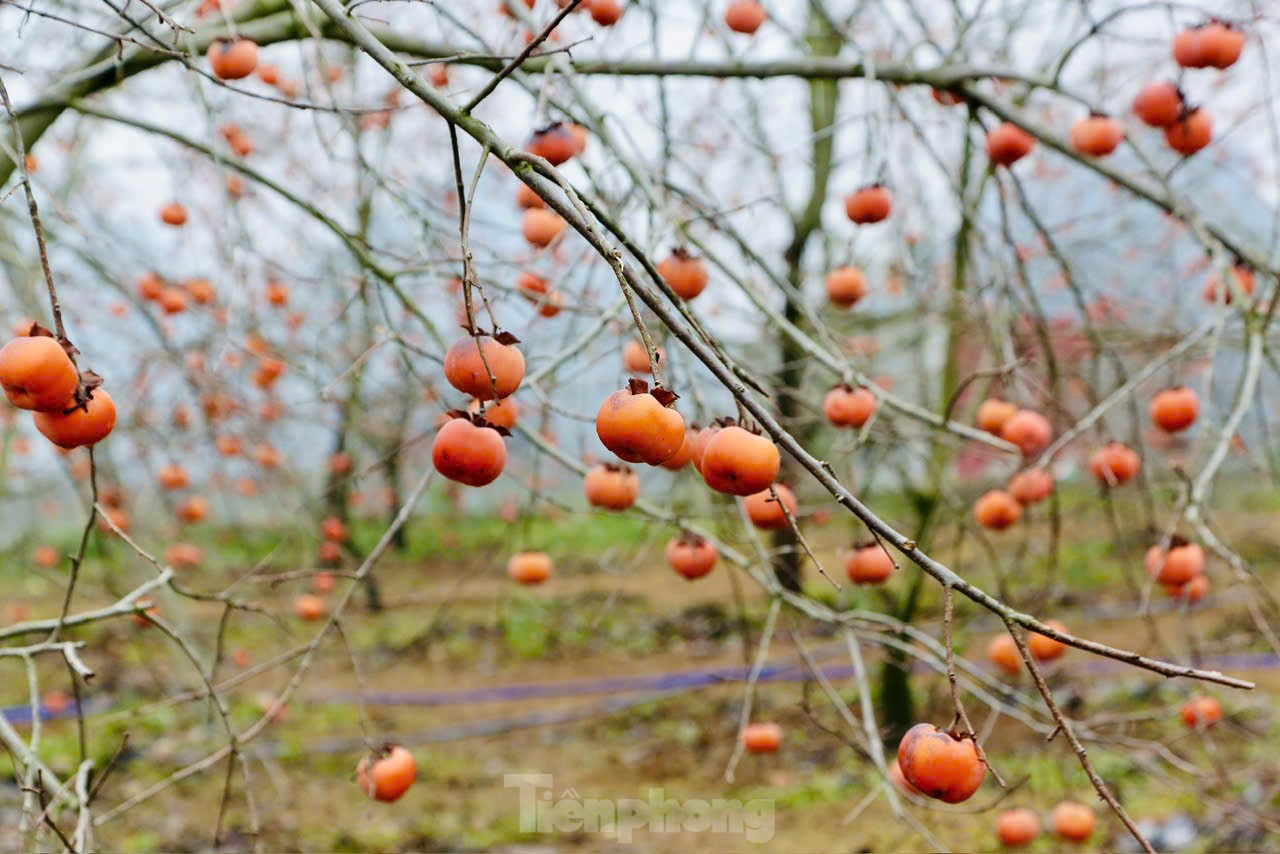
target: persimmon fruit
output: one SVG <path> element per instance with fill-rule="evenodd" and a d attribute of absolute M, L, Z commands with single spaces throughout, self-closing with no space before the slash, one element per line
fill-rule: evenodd
<path fill-rule="evenodd" d="M 856 584 L 881 584 L 891 577 L 896 567 L 893 558 L 882 544 L 872 541 L 860 545 L 847 552 L 845 558 L 845 568 L 850 581 Z"/>
<path fill-rule="evenodd" d="M 713 570 L 718 560 L 718 553 L 715 547 L 703 537 L 691 534 L 684 534 L 669 541 L 665 550 L 665 555 L 668 562 L 680 575 L 689 580 L 695 580 L 705 576 Z"/>
<path fill-rule="evenodd" d="M 872 224 L 887 220 L 892 210 L 892 195 L 888 189 L 880 184 L 873 184 L 861 188 L 847 196 L 844 201 L 846 214 L 849 220 L 856 224 Z"/>
<path fill-rule="evenodd" d="M 798 503 L 793 491 L 784 484 L 774 484 L 768 488 L 744 497 L 744 506 L 750 520 L 755 527 L 764 530 L 779 530 L 789 527 L 788 514 L 794 519 L 798 511 Z M 773 494 L 776 490 L 777 499 Z"/>
<path fill-rule="evenodd" d="M 826 290 L 829 301 L 838 308 L 847 309 L 853 306 L 867 295 L 868 289 L 865 276 L 861 270 L 852 266 L 842 266 L 828 273 L 826 280 Z"/>
<path fill-rule="evenodd" d="M 824 399 L 824 414 L 829 423 L 838 427 L 861 428 L 871 419 L 878 407 L 878 399 L 873 392 L 864 387 L 854 388 L 848 385 L 840 385 L 829 391 Z"/>
<path fill-rule="evenodd" d="M 615 511 L 625 510 L 633 505 L 639 494 L 639 479 L 628 466 L 608 463 L 603 463 L 590 469 L 584 479 L 584 492 L 588 501 L 592 506 Z"/>
<path fill-rule="evenodd" d="M 208 49 L 207 55 L 213 75 L 223 80 L 236 80 L 245 78 L 254 72 L 258 64 L 258 45 L 250 39 L 239 38 L 234 40 L 216 39 Z"/>
<path fill-rule="evenodd" d="M 19 409 L 60 413 L 71 406 L 79 381 L 79 376 L 75 366 L 61 344 L 52 337 L 41 335 L 14 338 L 0 349 L 0 385 L 11 403 Z"/>
<path fill-rule="evenodd" d="M 1096 814 L 1089 806 L 1071 801 L 1063 801 L 1053 808 L 1051 819 L 1055 834 L 1062 839 L 1075 842 L 1084 842 L 1091 837 L 1096 826 Z"/>
<path fill-rule="evenodd" d="M 1192 729 L 1211 728 L 1217 724 L 1222 718 L 1223 712 L 1220 702 L 1215 698 L 1207 696 L 1197 696 L 1187 701 L 1182 707 L 1180 713 L 1181 720 L 1187 727 Z"/>
<path fill-rule="evenodd" d="M 769 17 L 763 6 L 755 0 L 734 0 L 726 8 L 724 19 L 726 26 L 732 31 L 747 35 L 754 35 Z"/>
<path fill-rule="evenodd" d="M 99 388 L 90 392 L 91 396 L 83 407 L 77 407 L 67 412 L 35 412 L 34 420 L 37 430 L 54 444 L 66 449 L 97 444 L 111 434 L 116 424 L 116 408 L 112 397 L 104 390 Z"/>
<path fill-rule="evenodd" d="M 997 164 L 1008 167 L 1029 154 L 1036 145 L 1036 138 L 1015 124 L 1005 122 L 990 131 L 987 136 L 986 145 L 989 158 Z"/>
<path fill-rule="evenodd" d="M 505 444 L 500 431 L 477 417 L 475 421 L 459 411 L 438 431 L 432 446 L 433 462 L 438 472 L 449 479 L 473 487 L 482 487 L 496 480 L 505 468 L 507 456 Z"/>
<path fill-rule="evenodd" d="M 1025 456 L 1033 456 L 1042 452 L 1047 448 L 1052 438 L 1052 428 L 1047 418 L 1038 412 L 1021 408 L 1006 420 L 1001 428 L 1000 437 L 1017 446 Z"/>
<path fill-rule="evenodd" d="M 912 727 L 901 740 L 898 751 L 898 763 L 907 781 L 924 795 L 951 804 L 960 803 L 970 798 L 980 787 L 986 775 L 986 767 L 979 756 L 975 741 L 965 738 L 959 738 L 928 723 L 921 723 Z"/>
<path fill-rule="evenodd" d="M 706 262 L 703 258 L 694 255 L 682 247 L 677 247 L 657 265 L 658 273 L 677 295 L 686 300 L 692 300 L 704 291 L 709 281 L 709 274 Z"/>
<path fill-rule="evenodd" d="M 776 481 L 781 463 L 779 451 L 769 438 L 749 431 L 736 424 L 719 429 L 709 440 L 702 455 L 700 470 L 708 486 L 716 491 L 733 495 L 748 496 L 766 489 Z"/>
<path fill-rule="evenodd" d="M 1176 386 L 1158 392 L 1153 398 L 1150 405 L 1150 413 L 1153 423 L 1162 430 L 1172 433 L 1180 432 L 1192 426 L 1198 418 L 1200 406 L 1198 396 L 1194 390 L 1186 386 Z"/>
<path fill-rule="evenodd" d="M 1028 632 L 1026 640 L 1028 650 L 1034 658 L 1040 661 L 1049 661 L 1054 660 L 1062 656 L 1068 648 L 1067 644 L 1045 635 L 1034 632 Z M 1067 629 L 1064 624 L 1056 620 L 1046 620 L 1044 625 L 1059 632 L 1066 633 Z"/>
<path fill-rule="evenodd" d="M 505 336 L 498 338 L 483 335 L 478 338 L 468 336 L 458 339 L 447 351 L 444 362 L 445 377 L 454 388 L 479 400 L 487 401 L 506 397 L 517 391 L 526 373 L 524 356 L 514 343 L 504 343 Z"/>
<path fill-rule="evenodd" d="M 973 513 L 976 520 L 982 527 L 995 531 L 1002 531 L 1016 524 L 1021 518 L 1023 511 L 1022 506 L 1010 493 L 1003 490 L 990 490 L 979 498 L 974 506 Z"/>
<path fill-rule="evenodd" d="M 997 821 L 997 835 L 1002 845 L 1010 847 L 1018 847 L 1028 845 L 1036 840 L 1040 833 L 1041 828 L 1039 819 L 1035 812 L 1026 808 L 1017 808 L 1002 812 Z"/>
<path fill-rule="evenodd" d="M 599 409 L 596 420 L 596 432 L 604 446 L 625 462 L 658 465 L 671 457 L 679 450 L 685 439 L 685 426 L 683 418 L 672 406 L 674 395 L 658 387 L 651 394 L 644 380 L 633 379 L 628 387 L 615 392 L 607 397 Z"/>
<path fill-rule="evenodd" d="M 1091 455 L 1089 462 L 1090 471 L 1101 484 L 1111 486 L 1121 485 L 1133 479 L 1141 469 L 1141 458 L 1133 449 L 1120 442 L 1110 442 Z"/>
<path fill-rule="evenodd" d="M 774 722 L 750 723 L 744 728 L 741 736 L 743 745 L 747 752 L 755 754 L 771 753 L 775 752 L 780 748 L 783 734 L 780 726 Z"/>
<path fill-rule="evenodd" d="M 522 552 L 513 555 L 508 561 L 507 570 L 510 577 L 518 583 L 531 586 L 541 584 L 551 577 L 553 570 L 553 561 L 547 554 L 540 552 Z"/>

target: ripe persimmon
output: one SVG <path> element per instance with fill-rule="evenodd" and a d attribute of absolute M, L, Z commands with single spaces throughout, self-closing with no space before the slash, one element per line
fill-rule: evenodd
<path fill-rule="evenodd" d="M 1151 127 L 1165 128 L 1177 121 L 1183 112 L 1184 102 L 1182 94 L 1176 84 L 1165 82 L 1154 82 L 1145 86 L 1136 97 L 1133 106 L 1133 110 L 1140 120 Z"/>
<path fill-rule="evenodd" d="M 724 19 L 726 26 L 731 30 L 738 33 L 749 35 L 754 35 L 767 19 L 768 15 L 764 7 L 756 0 L 733 0 L 726 9 Z"/>
<path fill-rule="evenodd" d="M 710 441 L 722 427 L 716 424 L 712 424 L 697 431 L 692 441 L 693 461 L 694 466 L 701 474 L 702 468 L 702 462 L 706 448 Z"/>
<path fill-rule="evenodd" d="M 1025 456 L 1032 456 L 1040 453 L 1047 448 L 1052 438 L 1052 428 L 1046 416 L 1032 410 L 1022 409 L 1016 412 L 1005 421 L 1000 432 L 1001 437 L 1020 448 Z"/>
<path fill-rule="evenodd" d="M 187 293 L 179 287 L 165 287 L 158 297 L 157 302 L 165 314 L 178 314 L 184 312 L 187 307 Z"/>
<path fill-rule="evenodd" d="M 1202 108 L 1196 108 L 1185 113 L 1176 121 L 1165 128 L 1166 143 L 1176 151 L 1186 156 L 1192 155 L 1209 145 L 1212 140 L 1213 130 L 1212 116 Z"/>
<path fill-rule="evenodd" d="M 305 621 L 315 621 L 324 617 L 327 612 L 327 606 L 323 597 L 313 594 L 299 594 L 294 601 L 294 610 L 297 616 Z"/>
<path fill-rule="evenodd" d="M 210 305 L 216 301 L 216 291 L 210 281 L 204 278 L 192 278 L 183 282 L 183 287 L 194 302 L 199 305 Z"/>
<path fill-rule="evenodd" d="M 872 418 L 878 406 L 878 400 L 873 392 L 864 387 L 855 388 L 843 383 L 829 391 L 824 399 L 824 414 L 829 423 L 839 427 L 861 428 Z"/>
<path fill-rule="evenodd" d="M 1034 467 L 1019 472 L 1010 479 L 1008 486 L 1008 491 L 1018 503 L 1024 506 L 1029 506 L 1044 500 L 1052 494 L 1054 487 L 1054 478 L 1048 470 L 1042 468 Z"/>
<path fill-rule="evenodd" d="M 1072 127 L 1069 135 L 1072 147 L 1089 156 L 1100 157 L 1112 154 L 1125 137 L 1123 126 L 1114 119 L 1102 114 L 1092 114 L 1076 122 Z"/>
<path fill-rule="evenodd" d="M 1210 589 L 1210 581 L 1206 575 L 1201 574 L 1181 585 L 1176 586 L 1170 585 L 1164 585 L 1165 592 L 1172 598 L 1185 601 L 1191 605 L 1196 604 L 1206 596 Z"/>
<path fill-rule="evenodd" d="M 706 445 L 699 468 L 708 486 L 716 491 L 733 495 L 746 496 L 765 490 L 776 481 L 781 463 L 779 451 L 770 438 L 749 431 L 737 425 L 729 425 L 715 432 Z"/>
<path fill-rule="evenodd" d="M 360 787 L 370 798 L 385 802 L 394 802 L 404 795 L 417 778 L 416 762 L 412 754 L 403 747 L 388 744 L 383 747 L 374 758 L 364 757 L 357 766 L 357 780 Z"/>
<path fill-rule="evenodd" d="M 52 337 L 40 335 L 14 338 L 0 349 L 0 385 L 11 403 L 19 409 L 61 413 L 71 406 L 80 379 L 75 366 L 62 345 Z"/>
<path fill-rule="evenodd" d="M 157 300 L 164 289 L 166 285 L 164 280 L 156 273 L 149 271 L 140 276 L 137 283 L 137 288 L 139 296 L 146 300 Z"/>
<path fill-rule="evenodd" d="M 584 480 L 584 493 L 589 503 L 593 506 L 616 511 L 624 510 L 632 506 L 639 494 L 639 480 L 632 470 L 624 465 L 605 463 L 594 466 L 589 470 Z"/>
<path fill-rule="evenodd" d="M 122 507 L 114 507 L 108 506 L 105 513 L 100 514 L 99 524 L 102 531 L 108 534 L 114 534 L 118 530 L 127 533 L 132 529 L 132 515 Z"/>
<path fill-rule="evenodd" d="M 547 554 L 540 552 L 523 552 L 515 554 L 509 559 L 507 567 L 509 576 L 518 583 L 526 585 L 535 585 L 543 583 L 553 574 L 553 562 Z"/>
<path fill-rule="evenodd" d="M 266 285 L 265 294 L 268 303 L 275 307 L 283 307 L 287 305 L 289 301 L 289 290 L 286 284 L 278 280 L 269 280 Z"/>
<path fill-rule="evenodd" d="M 546 203 L 534 190 L 524 183 L 519 183 L 517 191 L 517 204 L 521 209 L 546 208 Z"/>
<path fill-rule="evenodd" d="M 530 208 L 525 211 L 522 222 L 522 233 L 527 242 L 536 247 L 544 248 L 550 245 L 564 230 L 567 224 L 565 220 L 556 212 L 545 208 Z"/>
<path fill-rule="evenodd" d="M 348 526 L 340 519 L 336 517 L 327 517 L 322 521 L 321 528 L 322 535 L 325 540 L 338 543 L 343 543 L 347 541 L 349 537 L 349 533 Z"/>
<path fill-rule="evenodd" d="M 187 208 L 183 204 L 176 202 L 172 202 L 163 206 L 160 210 L 160 218 L 165 224 L 176 227 L 180 227 L 184 225 L 188 218 L 188 213 Z"/>
<path fill-rule="evenodd" d="M 1181 31 L 1175 37 L 1172 47 L 1173 58 L 1178 65 L 1184 68 L 1203 68 L 1208 65 L 1201 41 L 1202 27 L 1197 26 Z"/>
<path fill-rule="evenodd" d="M 519 408 L 515 398 L 508 397 L 500 400 L 487 402 L 484 412 L 485 419 L 491 424 L 511 430 L 515 427 L 519 414 Z M 468 413 L 478 413 L 480 404 L 478 400 L 473 399 L 468 405 Z"/>
<path fill-rule="evenodd" d="M 977 522 L 985 528 L 996 531 L 1004 530 L 1019 522 L 1023 512 L 1022 505 L 1009 493 L 1003 490 L 990 490 L 979 498 L 975 504 L 973 512 Z"/>
<path fill-rule="evenodd" d="M 679 574 L 689 580 L 694 580 L 702 577 L 713 571 L 718 559 L 718 553 L 714 545 L 701 536 L 686 533 L 669 541 L 665 550 L 665 555 L 668 562 Z"/>
<path fill-rule="evenodd" d="M 1152 420 L 1160 429 L 1171 433 L 1183 431 L 1194 424 L 1199 415 L 1199 399 L 1195 391 L 1187 386 L 1177 386 L 1160 391 L 1154 396 L 1150 405 L 1150 413 Z"/>
<path fill-rule="evenodd" d="M 164 555 L 164 560 L 167 565 L 175 569 L 191 569 L 199 567 L 203 561 L 203 553 L 198 546 L 188 543 L 175 543 L 166 548 Z"/>
<path fill-rule="evenodd" d="M 336 564 L 341 560 L 342 554 L 342 548 L 341 544 L 333 541 L 325 540 L 319 546 L 317 552 L 317 557 L 321 564 L 326 565 Z"/>
<path fill-rule="evenodd" d="M 1051 819 L 1055 834 L 1063 839 L 1076 842 L 1086 841 L 1093 834 L 1096 824 L 1096 816 L 1092 808 L 1086 805 L 1071 801 L 1063 801 L 1053 808 Z"/>
<path fill-rule="evenodd" d="M 475 422 L 459 411 L 438 432 L 432 446 L 433 462 L 437 470 L 448 479 L 474 487 L 486 486 L 502 474 L 506 463 L 506 448 L 501 433 L 477 417 Z"/>
<path fill-rule="evenodd" d="M 39 432 L 56 445 L 66 449 L 94 445 L 107 437 L 113 431 L 116 421 L 116 409 L 113 399 L 105 390 L 98 388 L 90 392 L 91 396 L 83 407 L 78 406 L 68 412 L 35 412 L 34 423 Z"/>
<path fill-rule="evenodd" d="M 963 802 L 972 796 L 981 785 L 986 775 L 986 766 L 980 758 L 974 741 L 967 738 L 959 738 L 928 723 L 914 725 L 905 735 L 899 744 L 898 757 L 899 765 L 906 780 L 924 795 L 951 804 Z"/>
<path fill-rule="evenodd" d="M 976 419 L 977 425 L 980 429 L 998 436 L 1002 432 L 1004 424 L 1019 410 L 1015 404 L 996 398 L 988 398 L 981 403 L 978 409 Z"/>
<path fill-rule="evenodd" d="M 577 141 L 566 125 L 561 122 L 555 122 L 550 125 L 534 132 L 525 146 L 525 150 L 534 155 L 545 159 L 553 165 L 557 166 L 573 158 L 577 152 Z"/>
<path fill-rule="evenodd" d="M 245 78 L 254 72 L 258 63 L 258 45 L 250 39 L 240 38 L 233 41 L 218 39 L 210 45 L 207 55 L 213 75 L 224 80 L 233 80 Z"/>
<path fill-rule="evenodd" d="M 680 448 L 685 438 L 685 425 L 682 417 L 673 407 L 674 395 L 658 387 L 651 394 L 644 380 L 632 379 L 627 388 L 614 392 L 602 404 L 596 417 L 596 432 L 602 444 L 625 462 L 658 465 L 673 456 Z"/>
<path fill-rule="evenodd" d="M 279 450 L 267 443 L 257 445 L 254 449 L 253 454 L 255 462 L 264 469 L 273 470 L 277 468 L 281 465 L 283 458 Z"/>
<path fill-rule="evenodd" d="M 1031 152 L 1037 143 L 1035 137 L 1016 125 L 1005 122 L 990 131 L 987 136 L 986 145 L 989 158 L 996 163 L 1007 167 L 1021 159 Z"/>
<path fill-rule="evenodd" d="M 993 637 L 987 648 L 987 654 L 989 661 L 1005 672 L 1011 675 L 1016 675 L 1020 673 L 1023 665 L 1023 661 L 1015 639 L 1010 635 L 1006 633 Z"/>
<path fill-rule="evenodd" d="M 332 572 L 325 570 L 320 570 L 313 575 L 311 587 L 313 591 L 319 594 L 325 594 L 333 592 L 336 588 L 336 578 Z"/>
<path fill-rule="evenodd" d="M 531 302 L 536 303 L 552 290 L 551 282 L 544 277 L 530 271 L 521 271 L 517 277 L 516 286 L 522 295 Z"/>
<path fill-rule="evenodd" d="M 750 520 L 755 527 L 764 530 L 778 530 L 789 527 L 788 514 L 794 519 L 798 511 L 798 502 L 792 490 L 784 484 L 776 483 L 770 487 L 744 497 L 744 507 Z M 773 493 L 777 494 L 776 500 Z"/>
<path fill-rule="evenodd" d="M 1215 698 L 1207 696 L 1199 696 L 1189 700 L 1182 706 L 1180 714 L 1183 723 L 1188 727 L 1194 729 L 1214 727 L 1222 718 L 1223 712 L 1220 702 Z"/>
<path fill-rule="evenodd" d="M 475 338 L 468 336 L 458 339 L 447 351 L 444 362 L 445 377 L 454 388 L 479 400 L 487 401 L 509 396 L 519 388 L 525 373 L 525 362 L 522 352 L 512 343 L 504 343 L 507 337 L 494 338 L 486 335 Z"/>
<path fill-rule="evenodd" d="M 197 523 L 205 520 L 209 516 L 210 508 L 208 500 L 202 496 L 189 496 L 180 503 L 177 509 L 177 515 L 180 520 L 187 523 Z"/>
<path fill-rule="evenodd" d="M 892 195 L 886 187 L 877 183 L 860 188 L 845 198 L 844 203 L 847 217 L 856 224 L 871 224 L 880 222 L 888 218 L 892 209 Z"/>
<path fill-rule="evenodd" d="M 1239 59 L 1245 45 L 1245 35 L 1228 23 L 1215 19 L 1199 31 L 1199 59 L 1204 63 L 1204 67 L 1223 69 L 1230 67 Z"/>
<path fill-rule="evenodd" d="M 651 369 L 648 352 L 640 341 L 628 340 L 624 345 L 622 354 L 624 366 L 629 373 L 636 375 L 648 375 Z M 662 361 L 663 353 L 662 349 L 658 348 L 659 363 Z"/>
<path fill-rule="evenodd" d="M 176 490 L 185 489 L 189 484 L 189 476 L 184 466 L 176 463 L 170 463 L 163 466 L 159 469 L 157 478 L 161 486 L 167 490 Z"/>
<path fill-rule="evenodd" d="M 257 66 L 257 75 L 260 80 L 267 85 L 274 86 L 278 84 L 280 79 L 279 66 L 272 64 L 266 64 Z"/>
<path fill-rule="evenodd" d="M 591 0 L 589 11 L 592 20 L 598 25 L 607 27 L 616 24 L 623 14 L 623 8 L 617 0 Z"/>
<path fill-rule="evenodd" d="M 709 274 L 705 260 L 692 254 L 682 247 L 677 247 L 656 266 L 659 274 L 675 293 L 685 300 L 692 300 L 701 294 L 708 284 Z"/>
<path fill-rule="evenodd" d="M 906 778 L 902 771 L 898 760 L 895 756 L 892 763 L 888 767 L 888 777 L 899 789 L 914 795 L 923 796 L 923 793 L 914 787 Z"/>
<path fill-rule="evenodd" d="M 880 584 L 890 578 L 896 567 L 892 557 L 884 546 L 878 542 L 872 541 L 860 545 L 847 552 L 845 558 L 845 568 L 850 581 L 856 584 Z"/>
<path fill-rule="evenodd" d="M 1151 546 L 1146 553 L 1144 561 L 1147 574 L 1160 583 L 1169 586 L 1180 586 L 1187 583 L 1203 573 L 1205 564 L 1205 555 L 1201 546 L 1175 534 L 1170 540 L 1167 551 L 1158 545 Z"/>
<path fill-rule="evenodd" d="M 32 557 L 35 564 L 40 567 L 47 569 L 51 569 L 57 566 L 61 560 L 61 556 L 59 552 L 55 547 L 46 544 L 38 546 L 34 549 Z"/>
<path fill-rule="evenodd" d="M 1133 449 L 1120 442 L 1110 442 L 1098 450 L 1090 457 L 1089 466 L 1093 475 L 1101 484 L 1111 486 L 1122 485 L 1136 476 L 1141 467 L 1141 458 Z"/>
<path fill-rule="evenodd" d="M 748 724 L 743 730 L 741 738 L 745 750 L 750 753 L 773 753 L 779 749 L 782 739 L 782 729 L 778 724 L 770 722 Z"/>
<path fill-rule="evenodd" d="M 1026 640 L 1028 649 L 1032 656 L 1040 661 L 1048 661 L 1056 659 L 1065 653 L 1067 649 L 1067 644 L 1045 635 L 1033 632 L 1028 632 Z M 1067 629 L 1064 624 L 1056 620 L 1046 620 L 1044 625 L 1059 632 L 1066 633 Z"/>
<path fill-rule="evenodd" d="M 828 273 L 826 280 L 826 290 L 828 298 L 833 305 L 843 309 L 850 308 L 866 296 L 868 290 L 866 280 L 862 271 L 856 267 L 850 266 L 842 266 Z"/>
<path fill-rule="evenodd" d="M 1034 842 L 1040 833 L 1040 822 L 1035 812 L 1025 807 L 1004 811 L 999 817 L 997 823 L 997 835 L 1002 845 L 1010 847 L 1024 846 Z"/>
<path fill-rule="evenodd" d="M 955 106 L 964 102 L 964 97 L 953 92 L 935 87 L 930 87 L 932 99 L 937 103 L 946 107 Z"/>
<path fill-rule="evenodd" d="M 684 438 L 678 450 L 669 458 L 661 463 L 661 467 L 673 471 L 681 469 L 693 459 L 693 442 L 695 435 L 692 430 L 686 429 Z"/>

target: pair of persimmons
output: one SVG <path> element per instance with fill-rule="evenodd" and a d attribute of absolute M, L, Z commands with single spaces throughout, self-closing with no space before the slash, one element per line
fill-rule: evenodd
<path fill-rule="evenodd" d="M 0 383 L 11 403 L 21 409 L 34 411 L 34 422 L 39 432 L 56 445 L 64 449 L 95 445 L 112 432 L 116 421 L 116 409 L 111 396 L 102 388 L 87 388 L 83 404 L 76 400 L 82 378 L 64 346 L 38 326 L 33 324 L 30 335 L 13 339 L 0 349 Z"/>

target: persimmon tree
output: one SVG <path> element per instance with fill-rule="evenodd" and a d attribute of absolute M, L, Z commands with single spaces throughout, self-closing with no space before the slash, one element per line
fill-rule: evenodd
<path fill-rule="evenodd" d="M 629 512 L 649 519 L 673 571 L 692 581 L 720 570 L 751 581 L 769 604 L 751 655 L 728 782 L 746 753 L 778 751 L 784 733 L 753 715 L 754 696 L 782 615 L 828 626 L 845 644 L 857 678 L 857 708 L 849 707 L 806 655 L 807 666 L 905 822 L 924 800 L 965 801 L 997 770 L 966 708 L 981 704 L 1071 748 L 1100 799 L 1145 850 L 1153 850 L 1086 748 L 1168 759 L 1157 742 L 1116 738 L 1055 698 L 1057 660 L 1070 649 L 1185 684 L 1187 726 L 1211 727 L 1235 701 L 1253 682 L 1199 666 L 1193 650 L 1160 638 L 1149 613 L 1161 596 L 1190 610 L 1211 587 L 1242 591 L 1252 636 L 1279 655 L 1280 605 L 1213 511 L 1216 485 L 1243 471 L 1276 475 L 1268 422 L 1280 220 L 1277 102 L 1269 72 L 1278 21 L 1262 4 L 1108 3 L 679 3 L 581 0 L 463 4 L 347 4 L 333 0 L 48 6 L 4 2 L 3 260 L 16 336 L 0 353 L 0 383 L 52 444 L 74 450 L 64 459 L 87 513 L 58 614 L 25 617 L 0 629 L 2 665 L 27 678 L 33 724 L 27 738 L 0 717 L 0 733 L 23 789 L 22 834 L 80 851 L 102 845 L 99 829 L 192 775 L 225 771 L 215 843 L 235 797 L 260 842 L 263 796 L 247 746 L 270 727 L 350 620 L 378 619 L 377 566 L 431 491 L 527 514 L 570 503 L 575 512 Z M 155 627 L 185 664 L 216 723 L 207 752 L 137 792 L 119 795 L 83 748 L 76 773 L 58 776 L 42 758 L 39 704 L 47 660 L 65 660 L 78 693 L 93 690 L 82 628 L 130 619 Z M 281 616 L 253 595 L 260 567 L 224 586 L 200 581 L 203 556 L 182 534 L 211 515 L 250 524 L 264 500 L 312 520 L 318 568 L 272 574 L 270 584 L 313 585 Z M 1107 526 L 1091 535 L 1134 570 L 1116 581 L 1149 639 L 1114 647 L 1050 618 L 1064 600 L 1062 482 L 1095 494 Z M 225 701 L 240 681 L 222 672 L 226 625 L 260 618 L 307 622 L 305 642 L 252 668 L 282 678 L 263 714 L 246 728 L 233 723 Z M 358 786 L 376 800 L 396 801 L 414 781 L 414 756 L 367 730 Z M 77 605 L 77 580 L 104 542 L 129 551 L 140 569 L 104 608 Z M 983 615 L 996 628 L 987 668 L 957 654 L 952 632 Z M 556 584 L 551 557 L 514 548 L 502 561 L 516 584 Z M 952 720 L 918 721 L 912 686 L 923 678 L 947 684 Z M 1089 839 L 1096 819 L 1089 806 L 1064 801 L 1049 822 L 1063 839 Z M 361 549 L 349 535 L 353 503 L 378 506 L 386 521 L 375 544 Z M 850 531 L 840 573 L 810 540 L 832 518 Z M 1040 833 L 1036 816 L 1004 814 L 998 833 L 1015 845 Z M 208 632 L 181 618 L 191 602 L 217 602 L 222 622 Z M 877 703 L 863 650 L 881 650 Z M 919 619 L 937 591 L 940 627 Z M 892 581 L 881 600 L 848 593 Z"/>

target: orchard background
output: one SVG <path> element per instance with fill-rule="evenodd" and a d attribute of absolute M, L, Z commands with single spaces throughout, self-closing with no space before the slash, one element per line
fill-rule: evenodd
<path fill-rule="evenodd" d="M 712 834 L 529 833 L 504 774 L 544 772 L 587 798 L 770 799 L 779 850 L 1271 850 L 1280 846 L 1278 488 L 1276 301 L 1280 270 L 1280 14 L 1266 2 L 723 0 L 476 0 L 462 3 L 317 0 L 0 0 L 0 304 L 13 337 L 0 353 L 4 525 L 0 529 L 0 848 L 34 850 L 744 850 L 744 838 Z"/>

